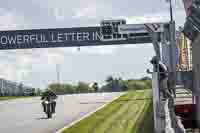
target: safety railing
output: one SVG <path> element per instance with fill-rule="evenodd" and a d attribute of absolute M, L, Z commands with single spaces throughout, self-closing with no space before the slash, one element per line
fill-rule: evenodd
<path fill-rule="evenodd" d="M 164 105 L 165 117 L 165 133 L 175 133 L 175 131 L 172 126 L 172 121 L 169 108 L 169 99 L 167 99 Z"/>
<path fill-rule="evenodd" d="M 174 106 L 174 98 L 172 97 L 168 97 L 170 98 L 167 98 L 164 105 L 165 119 L 165 133 L 186 133 L 186 131 L 181 121 L 180 117 L 177 117 L 173 108 Z"/>
<path fill-rule="evenodd" d="M 176 116 L 174 107 L 175 107 L 174 101 L 175 95 L 173 91 L 168 88 L 169 89 L 163 89 L 161 90 L 159 87 L 160 87 L 158 79 L 158 75 L 157 72 L 150 72 L 150 70 L 147 70 L 147 73 L 151 73 L 152 75 L 152 84 L 153 92 L 154 118 L 154 132 L 157 133 L 163 133 L 163 131 L 166 133 L 186 133 L 186 132 L 180 118 Z M 160 94 L 163 94 L 162 97 Z M 162 91 L 162 93 L 160 92 Z"/>

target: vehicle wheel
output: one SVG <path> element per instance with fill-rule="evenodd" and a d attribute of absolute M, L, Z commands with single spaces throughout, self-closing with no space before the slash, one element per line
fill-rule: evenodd
<path fill-rule="evenodd" d="M 52 114 L 49 112 L 48 114 L 47 112 L 47 117 L 50 118 L 52 118 Z"/>

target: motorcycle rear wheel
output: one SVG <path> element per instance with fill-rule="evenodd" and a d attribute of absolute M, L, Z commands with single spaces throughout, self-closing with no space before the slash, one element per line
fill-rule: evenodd
<path fill-rule="evenodd" d="M 48 118 L 52 118 L 52 114 L 49 112 L 48 111 L 47 116 Z"/>

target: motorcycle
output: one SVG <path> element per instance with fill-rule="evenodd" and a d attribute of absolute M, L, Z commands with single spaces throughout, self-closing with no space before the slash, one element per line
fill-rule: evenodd
<path fill-rule="evenodd" d="M 55 113 L 55 101 L 52 99 L 48 100 L 44 100 L 42 104 L 43 104 L 44 110 L 45 114 L 46 112 L 47 118 L 52 118 L 52 114 Z"/>

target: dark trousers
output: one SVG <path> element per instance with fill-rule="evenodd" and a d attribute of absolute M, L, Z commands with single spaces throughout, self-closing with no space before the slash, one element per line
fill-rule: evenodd
<path fill-rule="evenodd" d="M 55 113 L 56 103 L 54 100 L 52 103 L 52 107 L 51 105 L 52 109 L 52 112 Z M 43 110 L 45 113 L 46 111 L 46 107 L 44 102 L 42 102 Z"/>

